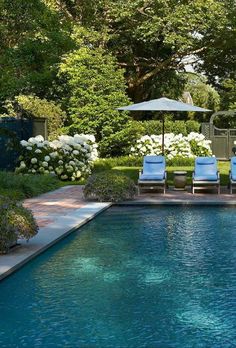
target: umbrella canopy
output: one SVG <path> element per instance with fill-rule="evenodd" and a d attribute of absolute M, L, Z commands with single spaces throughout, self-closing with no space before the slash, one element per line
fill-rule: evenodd
<path fill-rule="evenodd" d="M 126 106 L 118 108 L 118 110 L 127 111 L 152 111 L 183 112 L 210 112 L 211 110 L 206 109 L 174 100 L 166 98 L 162 98 L 156 99 L 139 103 Z M 164 156 L 164 116 L 162 115 L 163 126 L 162 135 L 162 153 Z"/>
<path fill-rule="evenodd" d="M 166 98 L 162 98 L 156 99 L 139 103 L 130 105 L 123 107 L 118 108 L 118 110 L 129 111 L 167 111 L 171 112 L 176 111 L 182 112 L 180 111 L 191 112 L 207 112 L 212 111 L 207 109 L 206 109 L 188 104 L 178 101 Z"/>

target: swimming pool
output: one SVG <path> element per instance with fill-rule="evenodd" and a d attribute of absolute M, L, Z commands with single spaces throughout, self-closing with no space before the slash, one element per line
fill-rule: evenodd
<path fill-rule="evenodd" d="M 0 283 L 0 347 L 114 347 L 182 348 L 191 347 L 236 347 L 236 212 L 234 208 L 212 207 L 168 207 L 114 207 L 106 211 L 46 252 Z"/>

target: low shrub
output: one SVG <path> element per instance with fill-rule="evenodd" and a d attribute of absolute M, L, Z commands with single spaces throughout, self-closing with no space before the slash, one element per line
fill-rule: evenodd
<path fill-rule="evenodd" d="M 190 158 L 186 157 L 176 156 L 176 157 L 169 159 L 167 159 L 166 164 L 167 162 L 167 166 L 172 167 L 185 167 L 194 166 L 195 158 Z"/>
<path fill-rule="evenodd" d="M 128 156 L 123 156 L 119 157 L 113 158 L 108 158 L 98 159 L 98 160 L 94 162 L 94 166 L 92 172 L 92 173 L 96 173 L 104 171 L 110 170 L 116 167 L 142 167 L 143 163 L 143 156 L 136 157 Z M 167 166 L 190 166 L 194 165 L 195 158 L 191 158 L 178 156 L 173 157 L 175 158 L 167 159 Z"/>
<path fill-rule="evenodd" d="M 30 210 L 24 207 L 20 204 L 1 196 L 0 201 L 0 253 L 7 253 L 12 245 L 14 245 L 17 241 L 20 238 L 28 240 L 37 234 L 38 230 L 37 224 Z"/>
<path fill-rule="evenodd" d="M 136 187 L 133 181 L 129 178 L 123 175 L 112 173 L 110 170 L 105 172 L 97 173 L 90 176 L 84 188 L 84 194 L 85 198 L 94 198 L 100 201 L 107 201 L 116 202 L 130 199 L 134 199 L 133 198 L 136 192 Z"/>
<path fill-rule="evenodd" d="M 6 172 L 2 171 L 0 174 L 0 195 L 10 198 L 14 200 L 21 200 L 25 198 L 36 196 L 45 192 L 52 191 L 61 186 L 60 182 L 57 177 L 54 177 L 50 175 L 23 175 L 10 172 Z"/>
<path fill-rule="evenodd" d="M 101 158 L 95 161 L 93 167 L 92 172 L 100 172 L 105 170 L 109 170 L 115 167 L 125 166 L 126 167 L 138 167 L 142 165 L 143 159 L 142 157 L 122 156 L 118 157 L 110 158 Z"/>

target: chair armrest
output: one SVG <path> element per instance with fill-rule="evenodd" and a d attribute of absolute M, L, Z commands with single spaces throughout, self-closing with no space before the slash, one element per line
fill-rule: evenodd
<path fill-rule="evenodd" d="M 193 179 L 195 175 L 195 171 L 193 171 L 192 173 L 192 177 Z"/>
<path fill-rule="evenodd" d="M 164 175 L 165 181 L 167 178 L 167 170 L 166 172 L 165 170 Z"/>
<path fill-rule="evenodd" d="M 140 169 L 139 172 L 139 178 L 142 173 L 143 175 L 143 169 Z"/>
<path fill-rule="evenodd" d="M 219 180 L 220 178 L 220 173 L 221 172 L 217 171 L 217 176 Z"/>

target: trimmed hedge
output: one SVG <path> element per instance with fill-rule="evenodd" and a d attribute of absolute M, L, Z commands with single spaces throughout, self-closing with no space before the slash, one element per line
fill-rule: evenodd
<path fill-rule="evenodd" d="M 95 173 L 110 170 L 115 167 L 142 167 L 143 163 L 143 157 L 138 157 L 120 156 L 122 157 L 106 158 L 100 159 L 94 162 L 94 166 L 92 172 Z M 170 166 L 190 166 L 194 165 L 194 158 L 189 158 L 175 157 L 175 158 L 168 160 L 167 161 L 167 165 Z"/>

